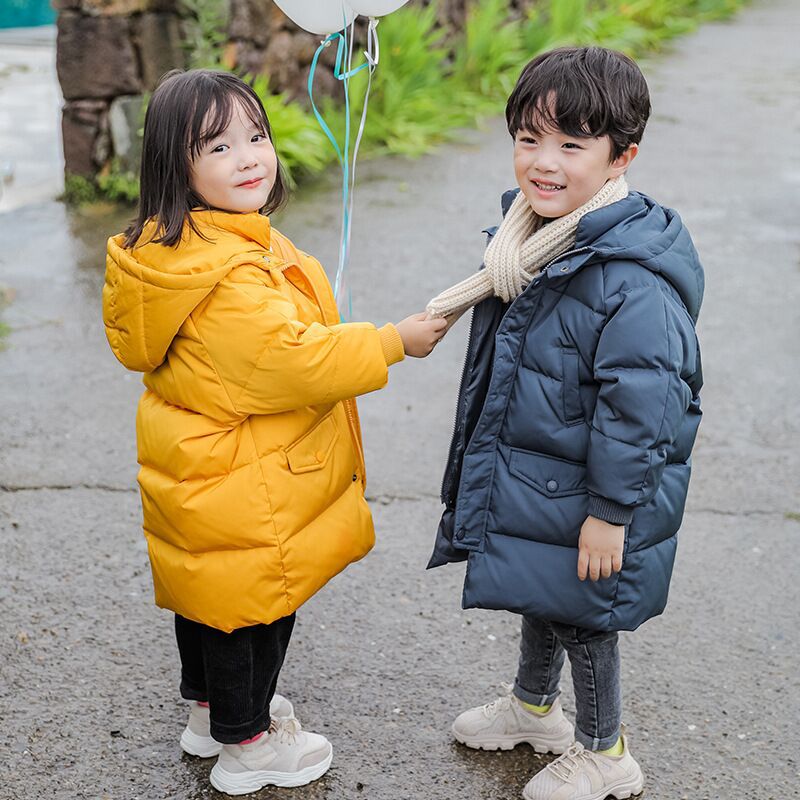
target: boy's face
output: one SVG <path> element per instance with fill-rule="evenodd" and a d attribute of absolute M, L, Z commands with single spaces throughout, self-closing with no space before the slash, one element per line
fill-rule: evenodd
<path fill-rule="evenodd" d="M 190 178 L 191 189 L 210 206 L 227 211 L 245 213 L 259 210 L 265 205 L 276 180 L 277 170 L 277 159 L 274 148 L 268 136 L 254 126 L 242 108 L 238 108 L 226 130 L 217 137 L 205 143 L 191 163 Z"/>
<path fill-rule="evenodd" d="M 624 173 L 639 149 L 634 143 L 617 159 L 611 160 L 612 144 L 608 135 L 598 138 L 569 136 L 557 129 L 545 128 L 537 131 L 519 130 L 515 136 L 514 149 L 514 169 L 518 184 L 535 213 L 545 218 L 557 218 L 568 214 L 581 206 L 597 193 L 608 180 Z"/>

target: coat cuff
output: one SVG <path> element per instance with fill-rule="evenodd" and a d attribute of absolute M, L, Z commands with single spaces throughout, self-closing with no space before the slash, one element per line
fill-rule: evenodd
<path fill-rule="evenodd" d="M 387 324 L 378 329 L 381 345 L 387 366 L 390 366 L 403 360 L 405 356 L 405 353 L 402 340 L 399 333 L 393 324 Z"/>
<path fill-rule="evenodd" d="M 612 500 L 598 496 L 590 495 L 588 509 L 588 514 L 593 517 L 615 525 L 626 525 L 630 523 L 633 517 L 634 511 L 632 507 L 622 505 Z"/>

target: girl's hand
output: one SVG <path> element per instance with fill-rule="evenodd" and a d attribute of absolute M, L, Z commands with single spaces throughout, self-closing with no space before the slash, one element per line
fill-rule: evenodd
<path fill-rule="evenodd" d="M 427 319 L 427 314 L 423 312 L 408 317 L 395 325 L 400 335 L 406 355 L 423 358 L 430 354 L 435 346 L 447 331 L 447 320 L 441 318 L 435 319 Z"/>
<path fill-rule="evenodd" d="M 602 520 L 589 516 L 582 526 L 579 539 L 579 552 L 577 570 L 578 578 L 583 581 L 588 576 L 593 581 L 597 581 L 600 577 L 607 578 L 613 573 L 621 571 L 625 531 L 624 526 L 613 525 Z"/>

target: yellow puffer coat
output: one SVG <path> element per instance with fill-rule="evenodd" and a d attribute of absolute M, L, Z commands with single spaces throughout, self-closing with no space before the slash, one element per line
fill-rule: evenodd
<path fill-rule="evenodd" d="M 384 387 L 389 366 L 403 358 L 403 345 L 393 325 L 378 329 L 367 323 L 340 324 L 329 282 L 317 261 L 297 249 L 261 215 L 195 211 L 192 219 L 207 241 L 186 226 L 178 248 L 150 243 L 125 251 L 122 235 L 109 239 L 103 310 L 107 336 L 114 354 L 127 368 L 146 373 L 136 422 L 143 518 L 158 605 L 224 631 L 275 620 L 291 613 L 348 564 L 364 556 L 374 544 L 374 528 L 364 495 L 365 473 L 355 396 Z M 141 241 L 147 241 L 153 229 L 146 229 Z"/>

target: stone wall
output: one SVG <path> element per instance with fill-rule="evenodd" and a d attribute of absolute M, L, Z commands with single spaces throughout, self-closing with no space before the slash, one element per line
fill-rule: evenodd
<path fill-rule="evenodd" d="M 113 158 L 119 159 L 123 168 L 135 167 L 138 155 L 137 129 L 142 125 L 143 93 L 152 91 L 166 70 L 187 66 L 187 16 L 179 0 L 51 0 L 58 13 L 57 70 L 65 102 L 62 123 L 66 172 L 91 178 L 108 169 Z M 321 38 L 298 29 L 270 0 L 220 0 L 229 3 L 228 41 L 222 57 L 226 66 L 246 74 L 268 73 L 272 88 L 299 99 L 305 97 L 308 68 Z M 441 23 L 457 28 L 462 27 L 469 0 L 436 0 Z M 319 70 L 316 88 L 320 93 L 336 91 L 338 85 L 330 70 Z M 322 61 L 332 65 L 335 54 L 330 47 Z M 536 0 L 515 0 L 514 7 L 523 8 Z M 426 3 L 434 0 L 410 0 L 414 3 Z"/>
<path fill-rule="evenodd" d="M 117 153 L 113 145 L 112 120 L 138 116 L 142 93 L 154 89 L 161 75 L 170 68 L 185 66 L 185 53 L 182 43 L 181 19 L 177 9 L 177 0 L 52 0 L 57 12 L 57 70 L 65 103 L 62 115 L 62 125 L 65 166 L 68 173 L 92 177 L 106 167 L 113 155 L 130 156 L 124 150 L 124 132 L 119 126 Z"/>

